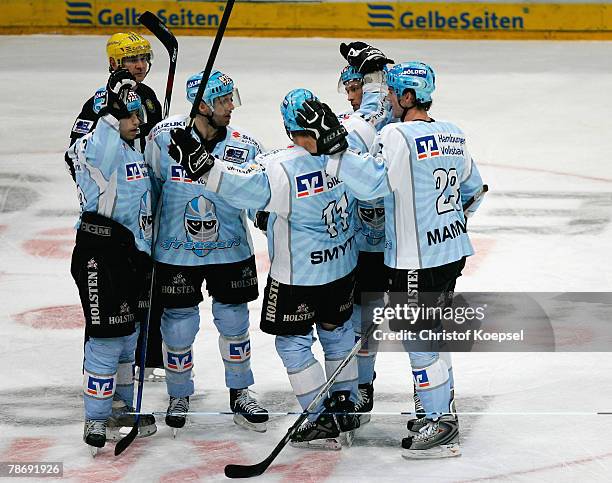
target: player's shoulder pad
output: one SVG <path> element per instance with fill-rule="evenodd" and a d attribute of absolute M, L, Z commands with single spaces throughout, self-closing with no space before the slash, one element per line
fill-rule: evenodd
<path fill-rule="evenodd" d="M 268 168 L 286 161 L 308 154 L 306 150 L 298 146 L 290 146 L 286 148 L 276 149 L 261 154 L 256 157 L 256 161 Z"/>
<path fill-rule="evenodd" d="M 247 131 L 237 127 L 228 126 L 228 135 L 231 139 L 253 146 L 258 150 L 262 150 L 262 146 L 261 142 L 256 139 L 252 134 Z"/>
<path fill-rule="evenodd" d="M 167 118 L 158 123 L 152 128 L 147 137 L 147 141 L 152 140 L 163 133 L 169 133 L 173 129 L 180 128 L 184 128 L 186 125 L 187 117 L 184 115 L 175 115 Z"/>
<path fill-rule="evenodd" d="M 150 87 L 143 83 L 139 83 L 137 87 L 136 92 L 141 98 L 147 98 L 156 101 L 158 101 L 157 97 L 154 90 Z"/>
<path fill-rule="evenodd" d="M 365 145 L 369 148 L 372 144 L 376 135 L 376 130 L 373 125 L 368 122 L 360 114 L 355 114 L 342 121 L 343 126 L 344 126 L 349 134 L 349 137 L 353 132 L 362 140 Z"/>

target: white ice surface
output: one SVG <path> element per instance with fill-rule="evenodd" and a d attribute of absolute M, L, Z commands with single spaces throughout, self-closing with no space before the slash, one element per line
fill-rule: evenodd
<path fill-rule="evenodd" d="M 230 416 L 196 416 L 175 441 L 160 417 L 158 435 L 135 443 L 121 458 L 114 458 L 108 446 L 94 462 L 82 441 L 81 396 L 82 328 L 60 328 L 78 320 L 78 296 L 68 271 L 77 203 L 73 185 L 63 166 L 63 151 L 75 117 L 85 99 L 106 81 L 105 37 L 22 36 L 0 38 L 0 105 L 0 297 L 0 461 L 64 461 L 65 477 L 73 481 L 222 480 L 224 464 L 254 462 L 266 457 L 296 416 L 273 416 L 266 434 L 246 432 L 232 424 Z M 465 129 L 472 152 L 491 191 L 479 213 L 469 222 L 478 254 L 468 261 L 468 269 L 457 285 L 459 291 L 611 291 L 612 169 L 610 142 L 612 130 L 612 42 L 382 41 L 375 44 L 397 61 L 419 58 L 435 66 L 438 82 L 432 116 L 455 121 Z M 555 353 L 457 354 L 454 359 L 458 409 L 469 414 L 461 416 L 463 457 L 436 462 L 407 462 L 400 457 L 399 442 L 405 431 L 405 415 L 378 415 L 360 432 L 353 448 L 336 453 L 306 452 L 287 447 L 262 479 L 266 481 L 609 481 L 612 468 L 612 416 L 596 415 L 596 411 L 612 411 L 611 357 L 609 353 Z M 279 100 L 293 87 L 309 87 L 338 111 L 349 106 L 334 90 L 342 63 L 336 39 L 224 39 L 216 65 L 236 79 L 244 105 L 235 112 L 233 124 L 253 132 L 270 149 L 288 144 L 279 115 Z M 271 338 L 256 327 L 261 301 L 251 303 L 254 386 L 262 403 L 275 413 L 299 409 Z M 228 397 L 208 300 L 202 304 L 202 327 L 195 346 L 196 393 L 191 409 L 204 412 L 226 411 Z M 375 412 L 412 411 L 410 374 L 406 354 L 383 353 L 377 361 Z M 203 67 L 212 39 L 182 37 L 171 113 L 185 112 L 184 83 L 187 76 Z M 146 82 L 163 98 L 168 57 L 155 40 L 156 62 Z M 167 402 L 163 385 L 146 385 L 143 408 L 163 412 Z M 266 259 L 264 238 L 255 230 L 261 284 L 265 282 Z"/>

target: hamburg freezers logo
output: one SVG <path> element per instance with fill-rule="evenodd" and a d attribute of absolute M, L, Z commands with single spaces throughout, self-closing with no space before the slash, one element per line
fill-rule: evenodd
<path fill-rule="evenodd" d="M 193 367 L 192 353 L 191 350 L 185 353 L 179 354 L 168 351 L 167 354 L 167 367 L 172 370 L 179 372 L 182 372 Z"/>
<path fill-rule="evenodd" d="M 86 393 L 94 397 L 100 398 L 104 398 L 112 396 L 114 392 L 114 380 L 112 377 L 108 378 L 100 377 L 96 377 L 89 374 L 87 381 Z"/>
<path fill-rule="evenodd" d="M 250 340 L 239 343 L 230 343 L 229 350 L 229 356 L 231 360 L 244 360 L 250 357 L 251 350 L 250 347 Z"/>
<path fill-rule="evenodd" d="M 415 138 L 415 141 L 417 149 L 417 157 L 419 160 L 431 157 L 439 156 L 440 152 L 437 141 L 434 135 L 428 135 L 424 136 Z"/>
<path fill-rule="evenodd" d="M 426 370 L 412 370 L 415 383 L 418 388 L 425 388 L 430 386 L 430 383 L 427 374 Z"/>
<path fill-rule="evenodd" d="M 143 179 L 148 176 L 148 172 L 145 165 L 142 163 L 126 163 L 126 181 L 135 181 Z"/>
<path fill-rule="evenodd" d="M 295 177 L 296 185 L 296 194 L 297 198 L 302 198 L 318 194 L 324 191 L 325 188 L 323 172 L 321 170 L 299 175 Z"/>

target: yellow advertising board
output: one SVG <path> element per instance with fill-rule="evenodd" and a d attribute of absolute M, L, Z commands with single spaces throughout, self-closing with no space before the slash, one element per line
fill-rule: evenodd
<path fill-rule="evenodd" d="M 235 5 L 228 29 L 228 35 L 255 36 L 307 36 L 383 38 L 475 38 L 520 39 L 543 38 L 612 39 L 612 4 L 582 3 L 578 4 L 506 3 L 456 3 L 434 2 L 429 3 L 391 2 L 364 3 L 360 2 L 239 2 Z M 146 10 L 151 10 L 179 35 L 210 35 L 214 33 L 222 15 L 225 2 L 195 1 L 173 1 L 29 0 L 0 0 L 0 33 L 108 33 L 123 29 L 138 29 L 138 15 Z"/>

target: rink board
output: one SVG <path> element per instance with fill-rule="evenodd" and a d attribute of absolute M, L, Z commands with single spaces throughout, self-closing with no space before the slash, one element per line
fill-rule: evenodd
<path fill-rule="evenodd" d="M 612 39 L 612 5 L 607 3 L 507 3 L 383 2 L 379 3 L 357 2 L 272 2 L 238 2 L 234 8 L 228 29 L 228 34 L 242 36 L 325 37 L 413 38 L 532 39 L 565 38 L 570 39 Z M 201 1 L 182 2 L 170 1 L 142 1 L 138 2 L 89 0 L 40 0 L 33 2 L 18 0 L 5 0 L 0 2 L 0 34 L 36 33 L 60 33 L 65 34 L 88 33 L 108 34 L 118 30 L 139 29 L 138 15 L 146 10 L 152 10 L 171 28 L 183 35 L 213 35 L 221 18 L 225 3 Z"/>

